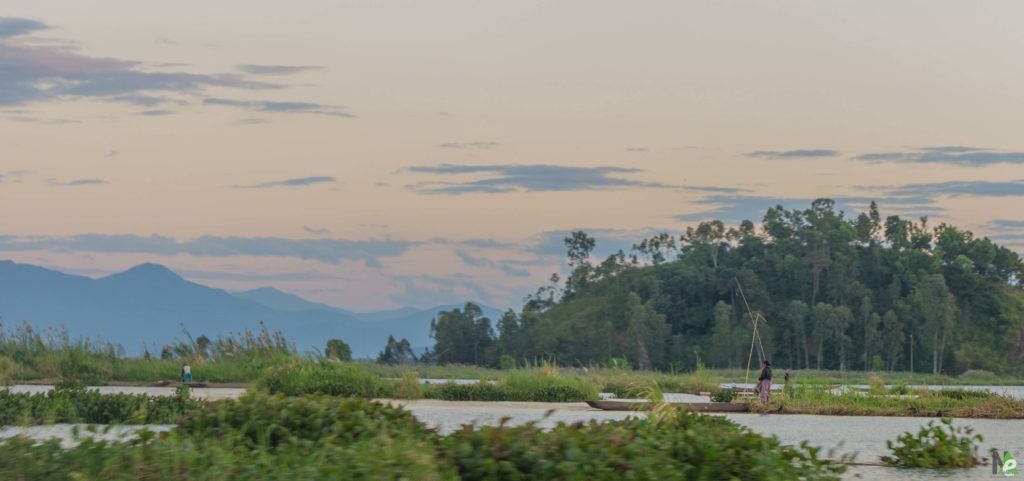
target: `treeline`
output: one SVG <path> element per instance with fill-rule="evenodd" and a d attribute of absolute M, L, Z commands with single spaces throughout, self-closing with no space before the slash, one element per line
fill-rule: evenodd
<path fill-rule="evenodd" d="M 495 366 L 520 360 L 555 359 L 562 364 L 587 365 L 626 361 L 641 369 L 690 369 L 699 361 L 714 367 L 746 367 L 753 332 L 751 316 L 762 319 L 757 329 L 767 357 L 778 367 L 851 370 L 908 370 L 955 374 L 972 368 L 1000 373 L 1021 372 L 1024 355 L 1024 265 L 1017 253 L 951 225 L 929 226 L 927 218 L 908 220 L 895 215 L 882 219 L 874 202 L 868 212 L 849 219 L 828 199 L 818 199 L 805 210 L 788 210 L 780 206 L 768 209 L 758 230 L 750 220 L 731 228 L 716 220 L 701 223 L 678 236 L 663 234 L 639 241 L 630 252 L 619 252 L 596 264 L 590 260 L 596 241 L 582 231 L 565 238 L 571 275 L 563 281 L 557 277 L 528 298 L 519 313 L 510 311 L 492 324 L 474 304 L 438 315 L 431 328 L 436 344 L 425 360 Z M 754 363 L 761 355 L 754 349 Z"/>

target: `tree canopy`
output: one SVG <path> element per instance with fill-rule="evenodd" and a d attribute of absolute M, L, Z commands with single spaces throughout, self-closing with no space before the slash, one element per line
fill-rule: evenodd
<path fill-rule="evenodd" d="M 501 354 L 521 359 L 554 358 L 564 364 L 587 365 L 624 357 L 638 368 L 691 368 L 698 358 L 717 367 L 738 367 L 746 362 L 752 334 L 752 315 L 763 319 L 758 328 L 768 358 L 777 366 L 797 368 L 909 370 L 954 373 L 976 368 L 1000 373 L 1020 372 L 1024 353 L 1024 266 L 1018 253 L 949 224 L 929 225 L 927 218 L 912 220 L 893 215 L 883 219 L 873 202 L 868 211 L 850 219 L 829 199 L 818 199 L 804 210 L 769 207 L 759 227 L 747 220 L 732 228 L 717 220 L 700 223 L 677 236 L 665 233 L 639 241 L 629 253 L 619 252 L 596 264 L 590 256 L 597 242 L 582 231 L 565 238 L 571 274 L 563 283 L 557 276 L 527 299 L 520 312 L 507 312 L 499 322 L 497 334 L 476 306 L 441 314 L 432 327 L 438 361 L 496 365 Z"/>

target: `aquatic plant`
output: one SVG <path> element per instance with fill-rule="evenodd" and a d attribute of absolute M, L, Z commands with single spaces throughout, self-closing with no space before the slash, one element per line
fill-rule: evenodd
<path fill-rule="evenodd" d="M 977 465 L 981 460 L 977 457 L 978 449 L 977 443 L 982 442 L 984 438 L 979 434 L 973 434 L 973 429 L 969 427 L 954 427 L 951 419 L 945 418 L 938 425 L 932 420 L 916 434 L 907 432 L 899 436 L 896 441 L 887 441 L 887 446 L 892 452 L 892 456 L 883 456 L 882 461 L 887 465 L 905 468 L 930 468 L 971 467 Z"/>

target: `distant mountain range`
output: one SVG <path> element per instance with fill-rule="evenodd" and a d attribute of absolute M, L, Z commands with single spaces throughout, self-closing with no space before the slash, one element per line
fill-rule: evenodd
<path fill-rule="evenodd" d="M 155 264 L 142 264 L 120 273 L 97 279 L 64 273 L 36 266 L 0 260 L 0 315 L 5 329 L 9 330 L 26 321 L 36 329 L 66 328 L 73 337 L 84 336 L 120 344 L 128 354 L 140 354 L 146 346 L 157 353 L 162 345 L 184 338 L 182 326 L 194 336 L 205 335 L 211 338 L 258 327 L 261 320 L 270 330 L 280 330 L 302 351 L 313 348 L 323 349 L 327 339 L 340 338 L 351 345 L 355 357 L 375 356 L 384 346 L 389 335 L 407 339 L 414 348 L 421 350 L 433 344 L 429 336 L 429 323 L 439 312 L 456 308 L 462 304 L 442 305 L 427 309 L 407 307 L 374 312 L 360 313 L 312 301 L 269 287 L 235 293 L 187 281 L 166 267 Z M 481 305 L 485 314 L 496 322 L 502 311 Z"/>

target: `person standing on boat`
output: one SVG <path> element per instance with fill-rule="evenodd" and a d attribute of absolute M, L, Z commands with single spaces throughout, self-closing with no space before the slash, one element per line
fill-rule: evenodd
<path fill-rule="evenodd" d="M 758 379 L 758 385 L 761 403 L 766 405 L 769 401 L 769 395 L 771 387 L 772 373 L 770 362 L 767 360 L 763 360 L 763 367 L 760 375 Z"/>
<path fill-rule="evenodd" d="M 182 365 L 181 374 L 182 383 L 188 384 L 192 382 L 192 375 L 191 368 L 188 364 Z"/>

